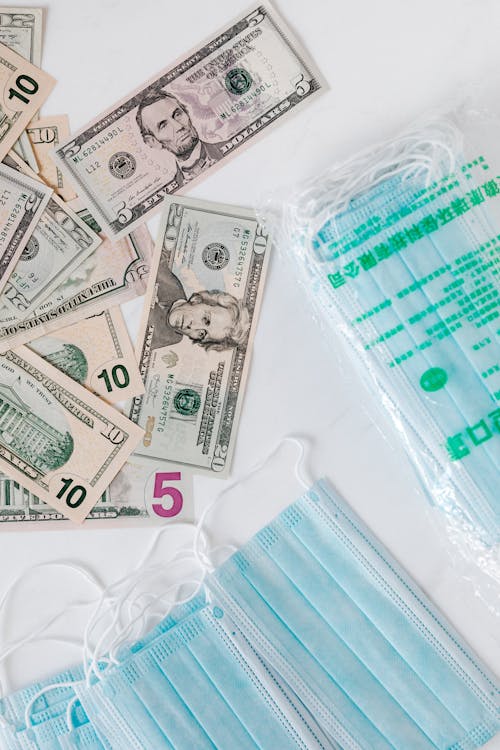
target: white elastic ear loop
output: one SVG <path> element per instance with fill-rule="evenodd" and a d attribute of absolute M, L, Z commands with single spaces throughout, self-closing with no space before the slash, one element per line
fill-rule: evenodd
<path fill-rule="evenodd" d="M 166 566 L 176 562 L 186 554 L 186 549 L 179 550 L 167 561 L 163 561 L 153 566 L 146 567 L 147 560 L 154 553 L 160 538 L 166 531 L 183 526 L 192 530 L 194 524 L 180 523 L 165 527 L 158 531 L 146 552 L 131 572 L 113 584 L 104 591 L 86 627 L 84 634 L 84 655 L 83 659 L 87 685 L 89 684 L 93 674 L 99 680 L 102 676 L 103 670 L 99 667 L 111 664 L 109 656 L 104 656 L 102 652 L 110 653 L 108 649 L 103 649 L 108 637 L 115 631 L 114 640 L 111 640 L 111 647 L 115 652 L 121 643 L 120 634 L 116 635 L 116 630 L 123 606 L 137 585 L 146 575 L 157 569 L 164 571 Z M 91 633 L 101 620 L 114 611 L 111 622 L 101 635 L 93 649 L 89 646 Z M 124 593 L 111 596 L 112 591 L 127 583 L 129 584 L 127 589 Z M 189 578 L 174 584 L 180 588 L 183 584 L 188 584 L 193 580 Z M 198 591 L 203 584 L 205 573 L 199 581 Z M 208 543 L 205 537 L 202 542 L 206 548 Z"/>
<path fill-rule="evenodd" d="M 310 224 L 309 235 L 312 239 L 328 220 L 335 230 L 334 218 L 348 209 L 353 198 L 380 184 L 385 180 L 401 174 L 403 180 L 416 176 L 425 175 L 425 188 L 429 187 L 433 179 L 453 172 L 456 165 L 456 155 L 463 146 L 463 137 L 458 128 L 449 120 L 441 120 L 429 124 L 418 131 L 406 134 L 393 140 L 388 140 L 362 151 L 356 156 L 324 177 L 319 186 L 313 183 L 309 192 L 300 197 L 301 203 L 305 205 L 306 223 Z"/>
<path fill-rule="evenodd" d="M 203 583 L 203 579 L 186 579 L 172 584 L 163 592 L 155 596 L 153 600 L 146 605 L 140 614 L 122 629 L 118 643 L 112 645 L 109 650 L 109 656 L 110 662 L 116 665 L 121 663 L 116 656 L 116 652 L 122 643 L 130 639 L 129 637 L 135 624 L 145 619 L 145 615 L 148 609 L 160 602 L 165 602 L 167 606 L 166 612 L 164 606 L 162 609 L 162 616 L 166 617 L 173 607 L 190 601 L 199 591 Z M 193 583 L 193 591 L 190 591 L 188 595 L 180 598 L 175 596 L 165 599 L 171 591 L 177 591 L 182 587 Z"/>
<path fill-rule="evenodd" d="M 128 603 L 131 595 L 136 587 L 142 580 L 146 574 L 150 577 L 157 571 L 164 573 L 167 563 L 163 561 L 153 566 L 146 567 L 143 558 L 142 567 L 138 566 L 129 574 L 111 585 L 103 594 L 86 628 L 85 641 L 88 646 L 90 632 L 110 611 L 114 610 L 113 620 L 101 636 L 94 649 L 94 655 L 91 660 L 95 663 L 95 655 L 103 645 L 107 637 L 115 628 L 122 613 L 122 607 Z M 170 566 L 182 560 L 185 550 L 180 550 L 167 562 Z M 125 583 L 129 584 L 127 589 L 121 594 L 110 596 L 110 592 Z M 150 548 L 149 555 L 153 550 L 159 537 L 159 533 Z M 106 603 L 106 599 L 108 604 L 107 609 L 99 612 Z M 141 596 L 147 595 L 144 591 Z M 88 649 L 85 656 L 89 655 Z M 182 580 L 178 585 L 182 585 Z"/>
<path fill-rule="evenodd" d="M 30 566 L 17 576 L 17 577 L 10 585 L 0 600 L 0 612 L 5 605 L 8 599 L 13 593 L 16 588 L 22 581 L 28 577 L 30 573 L 48 567 L 61 567 L 68 568 L 77 572 L 102 592 L 105 589 L 103 583 L 88 569 L 81 565 L 70 560 L 50 561 Z"/>
<path fill-rule="evenodd" d="M 307 490 L 314 482 L 304 474 L 305 464 L 304 458 L 305 454 L 305 438 L 288 434 L 281 439 L 271 453 L 256 464 L 244 475 L 233 482 L 218 494 L 204 510 L 201 515 L 199 520 L 196 525 L 195 537 L 193 544 L 193 554 L 199 562 L 200 566 L 205 569 L 207 574 L 216 570 L 208 553 L 200 552 L 199 545 L 199 541 L 203 533 L 203 526 L 208 515 L 224 496 L 240 484 L 245 482 L 266 466 L 276 455 L 281 449 L 284 444 L 288 442 L 299 448 L 299 454 L 294 468 L 295 476 L 299 483 Z"/>
<path fill-rule="evenodd" d="M 110 662 L 114 663 L 118 663 L 114 655 L 117 649 L 125 642 L 130 639 L 130 635 L 135 625 L 142 621 L 144 624 L 148 615 L 148 611 L 159 602 L 163 602 L 170 593 L 175 590 L 179 591 L 182 587 L 192 585 L 193 589 L 185 597 L 174 596 L 166 599 L 167 609 L 164 608 L 162 613 L 163 617 L 167 616 L 173 606 L 187 602 L 198 593 L 203 583 L 203 578 L 194 578 L 186 577 L 169 585 L 167 589 L 157 594 L 153 594 L 150 592 L 142 592 L 130 605 L 128 614 L 129 620 L 116 632 L 115 637 L 108 647 L 107 651 L 109 655 Z M 147 596 L 152 600 L 145 605 L 140 606 L 139 601 Z M 139 614 L 132 616 L 132 608 L 135 604 L 139 610 Z M 121 605 L 125 603 L 126 593 L 122 599 Z"/>
<path fill-rule="evenodd" d="M 68 727 L 68 731 L 71 732 L 74 730 L 75 726 L 73 720 L 73 710 L 76 704 L 79 700 L 78 696 L 74 696 L 69 702 L 67 707 L 66 714 L 66 722 Z"/>
<path fill-rule="evenodd" d="M 31 713 L 34 705 L 39 697 L 52 690 L 63 687 L 73 688 L 76 683 L 74 682 L 67 681 L 65 682 L 55 683 L 51 685 L 46 686 L 38 691 L 30 700 L 26 706 L 24 714 L 25 727 L 29 729 L 32 725 L 31 718 Z"/>
<path fill-rule="evenodd" d="M 47 620 L 35 630 L 28 635 L 9 644 L 0 655 L 0 665 L 13 653 L 22 647 L 32 642 L 47 641 L 61 642 L 75 644 L 74 640 L 61 637 L 41 637 L 46 630 L 71 609 L 88 606 L 96 600 L 94 599 L 87 601 L 80 601 L 74 602 Z M 68 560 L 60 560 L 47 562 L 31 566 L 22 572 L 10 585 L 0 601 L 0 613 L 5 607 L 8 600 L 12 595 L 15 590 L 29 575 L 33 571 L 48 567 L 63 567 L 77 572 L 102 592 L 103 586 L 100 580 L 89 570 L 83 566 Z"/>

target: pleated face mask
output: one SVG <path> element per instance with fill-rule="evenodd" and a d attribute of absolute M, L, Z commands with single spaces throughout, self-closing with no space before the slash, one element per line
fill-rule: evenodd
<path fill-rule="evenodd" d="M 299 189 L 285 210 L 284 221 L 288 234 L 284 244 L 300 257 L 305 282 L 320 311 L 322 321 L 346 338 L 354 359 L 378 401 L 389 410 L 432 500 L 463 520 L 462 524 L 490 545 L 500 541 L 500 279 L 500 176 L 479 153 L 472 161 L 464 160 L 460 133 L 447 120 L 389 143 L 326 173 Z"/>
<path fill-rule="evenodd" d="M 205 750 L 294 750 L 472 750 L 483 745 L 500 730 L 500 694 L 498 681 L 467 647 L 465 643 L 360 520 L 325 482 L 312 488 L 205 579 L 205 594 L 178 608 L 134 645 L 121 650 L 118 662 L 88 680 L 79 679 L 57 686 L 57 678 L 41 699 L 39 685 L 3 700 L 4 720 L 20 731 L 10 733 L 9 750 L 71 748 L 118 750 Z"/>

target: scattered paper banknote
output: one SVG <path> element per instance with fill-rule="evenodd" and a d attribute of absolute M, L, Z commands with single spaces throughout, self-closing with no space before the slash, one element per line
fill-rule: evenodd
<path fill-rule="evenodd" d="M 135 525 L 144 523 L 163 524 L 172 521 L 194 521 L 193 476 L 188 467 L 171 465 L 165 462 L 148 465 L 127 461 L 87 517 L 87 521 L 92 521 L 88 528 Z M 7 527 L 16 530 L 36 527 L 42 522 L 51 529 L 54 521 L 54 527 L 65 528 L 69 521 L 59 512 L 49 506 L 18 482 L 0 474 L 0 523 L 3 532 Z"/>
<path fill-rule="evenodd" d="M 29 124 L 26 131 L 35 154 L 39 176 L 66 201 L 74 199 L 76 194 L 63 175 L 61 171 L 55 164 L 50 154 L 58 145 L 69 137 L 69 121 L 67 115 L 52 115 L 38 118 Z"/>
<path fill-rule="evenodd" d="M 0 170 L 0 291 L 4 288 L 20 256 L 31 237 L 52 195 L 52 190 L 40 182 L 20 173 L 11 167 L 1 163 Z"/>
<path fill-rule="evenodd" d="M 39 306 L 59 284 L 62 278 L 66 277 L 101 244 L 101 238 L 56 195 L 52 194 L 34 230 L 8 279 L 0 299 L 0 311 L 4 308 L 24 318 Z M 36 179 L 38 178 L 18 156 L 10 152 L 3 160 L 4 164 Z"/>
<path fill-rule="evenodd" d="M 43 21 L 43 12 L 42 8 L 17 7 L 0 6 L 0 43 L 5 45 L 37 67 L 41 67 Z"/>
<path fill-rule="evenodd" d="M 151 237 L 146 227 L 140 227 L 124 239 L 113 242 L 101 236 L 102 242 L 93 253 L 89 256 L 67 276 L 62 274 L 53 276 L 54 290 L 35 310 L 24 317 L 18 312 L 11 311 L 4 306 L 0 307 L 0 353 L 58 329 L 72 324 L 141 295 L 145 293 L 152 249 Z M 69 205 L 82 220 L 94 231 L 100 232 L 100 228 L 86 209 L 82 209 L 77 201 L 72 201 Z"/>
<path fill-rule="evenodd" d="M 233 452 L 252 346 L 267 268 L 270 242 L 252 211 L 233 206 L 183 199 L 168 198 L 152 265 L 137 346 L 137 356 L 146 394 L 133 400 L 129 413 L 130 418 L 145 429 L 144 436 L 134 455 L 143 459 L 164 460 L 190 465 L 197 471 L 204 470 L 224 476 L 228 473 Z"/>
<path fill-rule="evenodd" d="M 0 43 L 5 45 L 37 67 L 41 67 L 42 37 L 43 12 L 41 8 L 0 7 Z M 38 167 L 34 152 L 26 131 L 23 131 L 13 147 L 17 154 L 37 173 Z"/>
<path fill-rule="evenodd" d="M 10 150 L 15 152 L 32 170 L 34 172 L 38 174 L 39 169 L 35 154 L 26 131 L 23 131 L 19 138 Z"/>
<path fill-rule="evenodd" d="M 107 492 L 107 502 L 116 508 L 120 506 L 131 509 L 133 515 L 137 515 L 140 510 L 140 516 L 163 522 L 170 520 L 193 520 L 194 513 L 193 475 L 188 467 L 169 463 L 165 461 L 146 463 L 135 462 L 132 456 L 123 467 L 112 482 Z"/>
<path fill-rule="evenodd" d="M 6 155 L 47 98 L 55 84 L 55 79 L 14 52 L 7 46 L 0 44 L 0 90 L 1 94 L 0 115 L 0 160 Z"/>
<path fill-rule="evenodd" d="M 58 164 L 73 180 L 78 194 L 86 197 L 90 208 L 109 237 L 122 237 L 160 208 L 163 197 L 193 184 L 210 170 L 219 166 L 239 150 L 326 87 L 323 78 L 284 22 L 271 6 L 262 2 L 214 34 L 182 58 L 93 120 L 56 150 Z"/>
<path fill-rule="evenodd" d="M 144 392 L 144 388 L 132 346 L 120 308 L 113 308 L 62 329 L 55 331 L 49 335 L 30 342 L 27 346 L 69 377 L 78 382 L 109 403 L 114 403 L 129 399 Z"/>
<path fill-rule="evenodd" d="M 141 438 L 143 431 L 110 406 L 24 346 L 0 356 L 0 470 L 74 522 L 81 523 L 98 501 Z"/>

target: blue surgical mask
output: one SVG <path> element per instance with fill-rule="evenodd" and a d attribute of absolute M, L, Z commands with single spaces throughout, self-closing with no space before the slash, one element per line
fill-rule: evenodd
<path fill-rule="evenodd" d="M 88 723 L 74 728 L 68 733 L 59 738 L 60 746 L 61 750 L 109 750 L 109 746 L 103 745 L 100 740 L 94 728 Z"/>
<path fill-rule="evenodd" d="M 71 702 L 71 709 L 70 714 L 72 726 L 76 728 L 88 724 L 88 720 L 81 706 L 74 698 L 74 690 L 70 688 L 57 688 L 52 692 L 52 701 L 44 709 L 37 711 L 32 708 L 29 712 L 29 718 L 27 722 L 25 710 L 17 719 L 17 726 L 7 725 L 3 731 L 3 735 L 9 748 L 25 748 L 29 750 L 35 750 L 39 748 L 45 750 L 58 750 L 60 739 L 68 733 L 68 707 Z M 46 701 L 49 692 L 43 694 L 43 697 Z"/>
<path fill-rule="evenodd" d="M 101 682 L 89 689 L 77 685 L 76 692 L 88 716 L 100 734 L 108 738 L 113 747 L 128 746 L 143 750 L 196 748 L 200 750 L 238 747 L 242 750 L 255 750 L 266 747 L 284 747 L 311 750 L 325 747 L 309 726 L 307 712 L 285 699 L 276 686 L 268 683 L 266 672 L 256 654 L 248 646 L 232 622 L 217 605 L 207 605 L 160 637 L 114 672 L 104 675 Z"/>
<path fill-rule="evenodd" d="M 38 731 L 38 727 L 42 727 L 53 719 L 64 715 L 69 703 L 74 697 L 74 690 L 69 685 L 82 680 L 84 676 L 84 671 L 82 667 L 76 667 L 55 675 L 44 681 L 36 683 L 24 689 L 18 691 L 0 700 L 0 745 L 2 741 L 9 750 L 19 750 L 19 748 L 28 748 L 37 747 L 33 744 L 35 735 Z M 29 722 L 26 721 L 26 712 L 29 708 Z"/>
<path fill-rule="evenodd" d="M 84 747 L 111 750 L 193 750 L 273 750 L 277 748 L 317 750 L 475 750 L 500 731 L 500 687 L 497 680 L 477 658 L 417 586 L 351 510 L 325 482 L 319 482 L 205 579 L 205 597 L 194 598 L 192 606 L 182 605 L 139 643 L 122 652 L 123 660 L 103 672 L 90 684 L 83 679 L 74 684 L 75 716 L 64 726 L 55 701 L 36 712 L 30 727 L 18 734 L 38 740 L 29 750 Z M 26 709 L 36 692 L 18 703 Z M 8 745 L 13 750 L 26 746 Z"/>
<path fill-rule="evenodd" d="M 261 650 L 302 701 L 310 705 L 312 691 L 316 702 L 315 715 L 326 731 L 333 734 L 336 723 L 362 748 L 448 748 L 453 747 L 481 745 L 494 735 L 499 727 L 498 683 L 472 655 L 432 605 L 342 501 L 320 484 L 276 519 L 216 572 L 208 585 L 245 632 L 250 633 L 256 650 Z"/>
<path fill-rule="evenodd" d="M 122 662 L 126 660 L 127 657 L 144 649 L 151 643 L 193 613 L 199 611 L 206 603 L 206 598 L 203 593 L 199 593 L 187 602 L 174 607 L 171 612 L 141 639 L 135 642 L 129 646 L 125 646 L 120 650 L 119 657 Z"/>
<path fill-rule="evenodd" d="M 481 158 L 466 164 L 457 156 L 450 174 L 427 187 L 428 170 L 416 168 L 424 157 L 447 174 L 441 151 L 424 130 L 410 148 L 408 138 L 387 145 L 374 155 L 369 169 L 367 158 L 340 170 L 350 188 L 343 203 L 338 201 L 341 179 L 334 181 L 335 171 L 316 181 L 317 187 L 304 191 L 302 212 L 294 223 L 300 235 L 297 245 L 314 299 L 318 302 L 324 320 L 345 335 L 361 371 L 402 432 L 405 444 L 433 501 L 447 509 L 456 518 L 462 514 L 464 526 L 490 544 L 500 541 L 500 497 L 498 490 L 500 459 L 500 228 L 495 217 L 500 201 L 500 181 Z M 445 126 L 439 135 L 445 141 Z"/>

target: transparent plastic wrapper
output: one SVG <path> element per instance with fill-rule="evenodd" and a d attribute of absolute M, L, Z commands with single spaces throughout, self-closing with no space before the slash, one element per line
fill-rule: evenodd
<path fill-rule="evenodd" d="M 302 283 L 326 330 L 347 343 L 347 349 L 377 402 L 388 411 L 433 505 L 442 509 L 450 536 L 466 557 L 485 572 L 489 603 L 500 613 L 500 478 L 500 144 L 500 117 L 489 111 L 468 108 L 451 115 L 432 117 L 391 140 L 375 145 L 343 164 L 333 166 L 279 198 L 275 195 L 259 210 L 285 256 L 293 256 Z"/>

